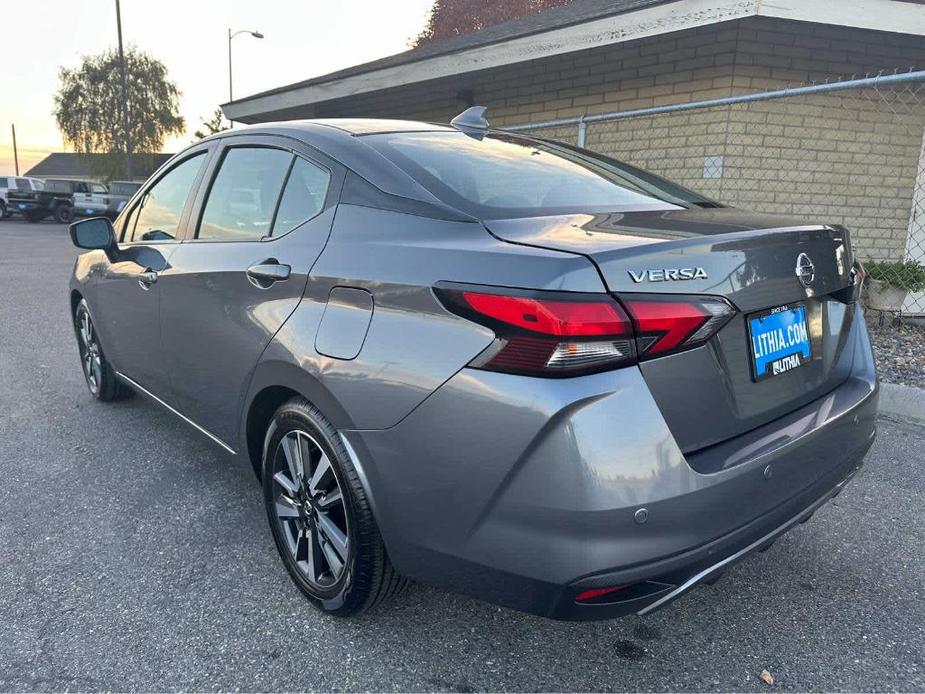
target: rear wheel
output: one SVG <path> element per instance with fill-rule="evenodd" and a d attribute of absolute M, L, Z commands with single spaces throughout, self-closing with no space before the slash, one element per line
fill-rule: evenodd
<path fill-rule="evenodd" d="M 295 398 L 282 406 L 273 417 L 266 436 L 262 471 L 265 506 L 277 548 L 291 578 L 313 604 L 325 612 L 338 616 L 357 615 L 393 596 L 405 586 L 406 580 L 398 575 L 391 566 L 365 492 L 347 453 L 334 428 L 315 407 L 302 398 Z"/>
<path fill-rule="evenodd" d="M 123 399 L 130 396 L 133 391 L 118 379 L 105 357 L 86 301 L 82 299 L 75 312 L 74 319 L 82 370 L 89 390 L 92 396 L 103 401 L 111 401 Z"/>
<path fill-rule="evenodd" d="M 67 224 L 73 220 L 74 216 L 73 207 L 69 205 L 62 204 L 55 207 L 53 214 L 55 220 L 60 223 Z"/>

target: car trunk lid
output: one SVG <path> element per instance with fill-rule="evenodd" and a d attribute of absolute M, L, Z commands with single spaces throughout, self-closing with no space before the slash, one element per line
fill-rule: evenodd
<path fill-rule="evenodd" d="M 609 290 L 620 298 L 640 293 L 662 295 L 680 294 L 722 296 L 737 309 L 737 315 L 704 346 L 640 362 L 640 368 L 677 441 L 685 452 L 697 451 L 757 427 L 798 408 L 838 386 L 849 374 L 853 355 L 847 338 L 855 308 L 841 300 L 840 292 L 851 285 L 852 256 L 847 231 L 840 227 L 810 225 L 777 216 L 751 214 L 729 208 L 701 209 L 676 209 L 486 221 L 490 232 L 510 242 L 583 254 L 594 262 Z M 804 308 L 811 347 L 811 357 L 790 371 L 757 380 L 753 370 L 753 348 L 748 319 L 783 306 Z M 812 262 L 812 278 L 804 284 L 797 275 L 798 258 Z"/>

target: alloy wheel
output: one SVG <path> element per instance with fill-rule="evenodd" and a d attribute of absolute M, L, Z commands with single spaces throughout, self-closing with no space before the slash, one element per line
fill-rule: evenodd
<path fill-rule="evenodd" d="M 274 457 L 273 472 L 273 487 L 275 515 L 287 548 L 296 565 L 309 584 L 317 590 L 324 592 L 335 586 L 344 575 L 350 556 L 348 516 L 342 489 L 337 473 L 328 456 L 314 439 L 304 431 L 294 430 L 289 432 L 280 440 Z"/>
<path fill-rule="evenodd" d="M 93 324 L 89 314 L 85 309 L 78 313 L 77 320 L 77 327 L 80 355 L 85 377 L 92 394 L 99 393 L 102 376 L 102 356 Z"/>

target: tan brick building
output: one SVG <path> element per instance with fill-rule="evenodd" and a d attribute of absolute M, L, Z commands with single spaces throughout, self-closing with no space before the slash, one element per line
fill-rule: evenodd
<path fill-rule="evenodd" d="M 408 52 L 241 99 L 223 107 L 227 116 L 245 122 L 314 117 L 387 116 L 446 122 L 469 104 L 486 105 L 492 125 L 505 126 L 703 100 L 925 66 L 925 5 L 904 0 L 577 0 L 568 6 L 432 44 Z M 923 151 L 925 127 L 925 82 L 875 90 L 855 90 L 588 124 L 585 145 L 671 178 L 727 203 L 753 209 L 844 222 L 853 228 L 860 253 L 867 258 L 925 257 L 925 181 Z M 576 142 L 578 129 L 573 125 L 537 130 L 541 135 Z M 922 205 L 921 220 L 913 208 Z"/>

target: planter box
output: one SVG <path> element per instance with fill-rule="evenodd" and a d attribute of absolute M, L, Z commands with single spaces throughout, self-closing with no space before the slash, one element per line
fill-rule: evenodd
<path fill-rule="evenodd" d="M 907 290 L 900 287 L 891 286 L 880 280 L 868 279 L 866 283 L 866 304 L 868 308 L 875 310 L 894 312 L 900 312 L 902 308 L 907 294 Z"/>

